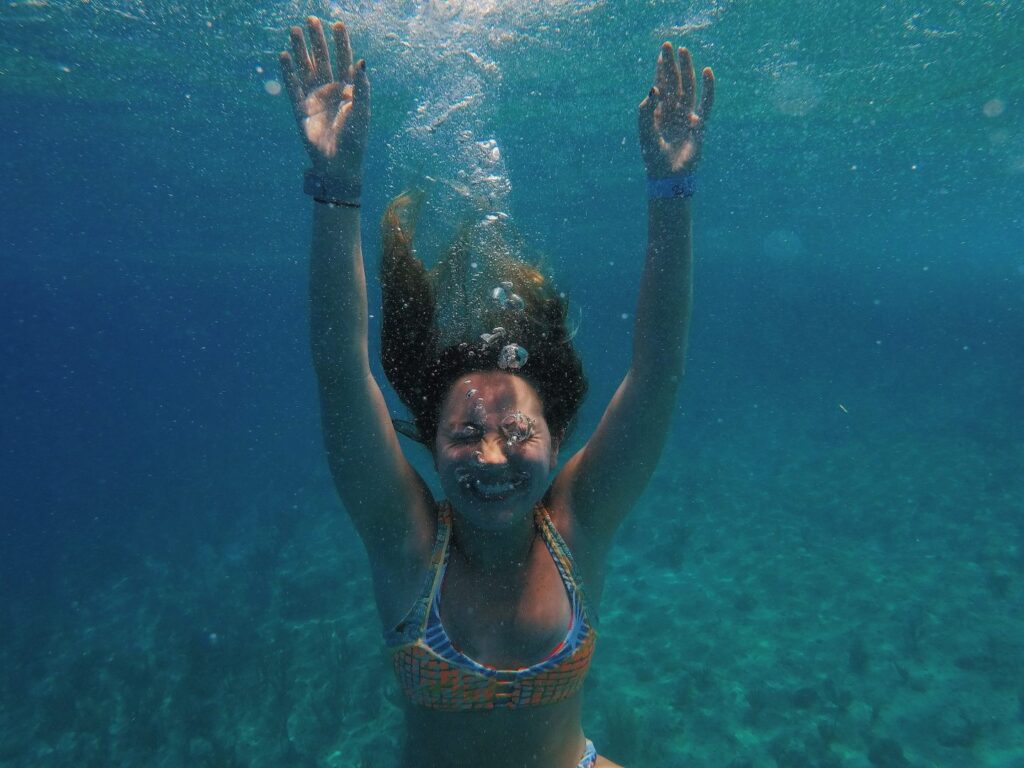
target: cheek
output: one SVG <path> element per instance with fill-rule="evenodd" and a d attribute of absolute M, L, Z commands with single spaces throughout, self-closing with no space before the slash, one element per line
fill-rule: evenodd
<path fill-rule="evenodd" d="M 461 450 L 449 447 L 434 454 L 434 465 L 435 469 L 440 475 L 449 474 L 461 465 L 465 463 L 470 455 Z"/>
<path fill-rule="evenodd" d="M 435 470 L 439 473 L 444 473 L 451 465 L 451 458 L 440 452 L 434 454 L 434 464 Z"/>
<path fill-rule="evenodd" d="M 550 471 L 555 466 L 556 460 L 556 453 L 552 451 L 550 445 L 538 445 L 535 452 L 530 456 L 530 462 L 546 472 Z"/>

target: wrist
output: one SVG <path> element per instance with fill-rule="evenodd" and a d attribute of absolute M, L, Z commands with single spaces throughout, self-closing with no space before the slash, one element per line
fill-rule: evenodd
<path fill-rule="evenodd" d="M 362 188 L 361 179 L 345 178 L 325 173 L 315 168 L 311 168 L 304 171 L 303 182 L 303 191 L 317 202 L 329 205 L 357 208 L 361 205 L 361 196 Z"/>
<path fill-rule="evenodd" d="M 694 172 L 688 171 L 665 176 L 655 177 L 647 176 L 647 195 L 649 200 L 689 199 L 696 193 L 696 176 Z"/>

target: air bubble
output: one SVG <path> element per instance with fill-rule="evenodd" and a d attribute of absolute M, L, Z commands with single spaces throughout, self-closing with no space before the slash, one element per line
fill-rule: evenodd
<path fill-rule="evenodd" d="M 505 329 L 499 326 L 497 327 L 493 328 L 491 333 L 483 333 L 480 337 L 486 345 L 491 345 L 505 336 Z"/>
<path fill-rule="evenodd" d="M 522 368 L 526 363 L 528 359 L 528 354 L 527 350 L 517 344 L 510 344 L 503 347 L 499 355 L 498 362 L 499 367 L 504 370 L 517 370 Z"/>
<path fill-rule="evenodd" d="M 506 281 L 502 281 L 500 285 L 492 289 L 489 294 L 492 301 L 502 310 L 521 311 L 525 308 L 525 302 L 519 295 L 512 292 L 514 286 L 512 282 Z"/>
<path fill-rule="evenodd" d="M 510 447 L 528 439 L 534 434 L 534 420 L 524 414 L 520 411 L 516 411 L 503 419 L 500 425 L 501 432 Z"/>
<path fill-rule="evenodd" d="M 487 415 L 485 406 L 482 398 L 477 398 L 472 409 L 472 414 L 473 418 L 480 422 L 486 421 Z"/>
<path fill-rule="evenodd" d="M 999 117 L 1005 110 L 1005 103 L 1002 99 L 994 98 L 989 100 L 983 105 L 982 110 L 985 117 L 992 118 Z"/>

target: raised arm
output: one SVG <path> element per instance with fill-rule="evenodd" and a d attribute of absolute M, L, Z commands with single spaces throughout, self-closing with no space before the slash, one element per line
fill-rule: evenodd
<path fill-rule="evenodd" d="M 427 503 L 430 493 L 403 456 L 381 391 L 371 372 L 368 356 L 366 283 L 361 246 L 360 213 L 363 161 L 370 116 L 370 86 L 363 59 L 353 64 L 348 32 L 341 22 L 332 25 L 336 54 L 336 69 L 332 68 L 326 37 L 320 19 L 308 18 L 309 49 L 299 26 L 291 29 L 292 54 L 282 51 L 279 62 L 301 136 L 313 165 L 306 173 L 305 188 L 312 198 L 313 226 L 310 262 L 310 328 L 312 353 L 319 386 L 323 430 L 330 468 L 340 496 L 372 556 L 377 548 L 399 547 L 410 523 L 409 514 Z"/>
<path fill-rule="evenodd" d="M 710 115 L 714 93 L 714 78 L 710 67 L 703 70 L 703 92 L 700 107 L 696 109 L 696 79 L 689 51 L 681 47 L 677 58 L 670 42 L 663 44 L 656 67 L 655 84 L 638 109 L 640 145 L 648 177 L 648 242 L 635 319 L 631 365 L 588 443 L 565 465 L 554 490 L 567 493 L 577 521 L 597 538 L 608 542 L 646 485 L 657 464 L 669 430 L 684 369 L 692 295 L 692 257 L 691 198 L 694 188 L 693 172 L 700 157 L 704 127 Z"/>

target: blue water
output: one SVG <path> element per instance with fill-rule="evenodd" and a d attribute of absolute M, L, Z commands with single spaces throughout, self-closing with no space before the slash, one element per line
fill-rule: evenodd
<path fill-rule="evenodd" d="M 439 248 L 468 209 L 466 188 L 509 216 L 531 251 L 544 257 L 578 310 L 578 343 L 592 385 L 574 440 L 585 440 L 626 368 L 646 228 L 634 108 L 647 91 L 659 41 L 684 43 L 717 72 L 718 90 L 695 202 L 695 305 L 687 372 L 671 439 L 649 491 L 620 533 L 611 561 L 601 649 L 588 688 L 585 727 L 603 754 L 627 766 L 1024 766 L 1024 418 L 1024 6 L 1009 0 L 966 3 L 512 2 L 170 3 L 16 0 L 0 10 L 0 521 L 0 765 L 388 765 L 402 724 L 379 655 L 367 564 L 327 476 L 305 330 L 309 203 L 301 193 L 302 153 L 284 95 L 273 93 L 287 27 L 310 13 L 346 19 L 375 89 L 364 198 L 364 250 L 371 279 L 371 340 L 379 333 L 376 219 L 388 199 L 409 184 L 433 178 L 424 246 Z M 493 141 L 501 160 L 481 160 L 480 143 Z"/>

